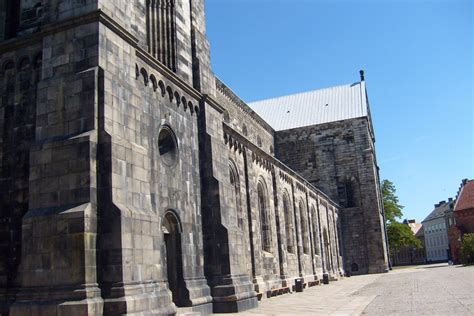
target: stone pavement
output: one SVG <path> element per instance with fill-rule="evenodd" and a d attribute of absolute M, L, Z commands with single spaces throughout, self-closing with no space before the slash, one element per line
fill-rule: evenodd
<path fill-rule="evenodd" d="M 258 308 L 239 314 L 251 316 L 262 315 L 386 315 L 418 315 L 422 314 L 439 315 L 474 315 L 474 267 L 450 266 L 445 264 L 398 268 L 386 274 L 368 275 L 345 278 L 340 281 L 332 282 L 328 285 L 319 286 L 307 289 L 302 293 L 289 294 L 261 301 Z"/>
<path fill-rule="evenodd" d="M 465 267 L 461 266 L 449 266 L 445 264 L 410 268 L 397 270 L 378 279 L 373 283 L 353 293 L 357 296 L 365 296 L 376 295 L 375 299 L 368 305 L 362 314 L 374 315 L 474 315 L 474 266 Z"/>

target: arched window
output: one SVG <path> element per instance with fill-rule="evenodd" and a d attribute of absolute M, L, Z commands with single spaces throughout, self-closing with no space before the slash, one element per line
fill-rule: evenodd
<path fill-rule="evenodd" d="M 262 248 L 264 251 L 271 252 L 271 228 L 267 208 L 267 196 L 265 188 L 262 182 L 258 182 L 257 188 L 258 202 L 258 206 L 260 218 Z"/>
<path fill-rule="evenodd" d="M 301 230 L 303 245 L 303 251 L 305 254 L 309 254 L 309 243 L 309 231 L 306 211 L 304 205 L 303 201 L 300 201 L 299 206 L 301 222 Z"/>
<path fill-rule="evenodd" d="M 346 207 L 356 207 L 360 205 L 359 199 L 358 182 L 357 178 L 353 177 L 347 177 L 345 181 L 339 186 L 340 190 L 342 189 L 342 192 L 340 192 L 341 200 L 342 204 Z"/>
<path fill-rule="evenodd" d="M 229 176 L 230 182 L 233 188 L 234 197 L 236 213 L 238 227 L 241 228 L 243 227 L 243 219 L 241 206 L 240 185 L 238 174 L 237 170 L 234 163 L 231 161 L 229 161 Z"/>
<path fill-rule="evenodd" d="M 339 256 L 342 256 L 342 235 L 340 227 L 340 222 L 338 218 L 337 228 L 338 244 Z"/>
<path fill-rule="evenodd" d="M 355 206 L 354 195 L 354 190 L 352 182 L 347 182 L 345 183 L 346 201 L 346 206 L 349 207 L 353 207 Z"/>
<path fill-rule="evenodd" d="M 329 270 L 331 267 L 332 269 L 332 262 L 329 244 L 329 241 L 327 229 L 325 226 L 323 229 L 323 231 L 322 235 L 323 239 L 324 254 L 325 260 L 326 270 Z"/>
<path fill-rule="evenodd" d="M 2 6 L 4 10 L 3 30 L 3 34 L 0 34 L 0 40 L 4 40 L 12 38 L 18 35 L 17 34 L 20 22 L 20 12 L 21 0 L 6 0 L 8 1 L 2 0 L 4 1 L 0 1 L 0 6 Z"/>
<path fill-rule="evenodd" d="M 311 207 L 312 221 L 313 231 L 313 235 L 314 251 L 315 255 L 320 255 L 320 241 L 319 237 L 318 220 L 316 211 L 314 207 Z"/>
<path fill-rule="evenodd" d="M 295 252 L 294 239 L 294 229 L 293 218 L 290 206 L 289 199 L 287 194 L 285 194 L 283 198 L 283 207 L 285 222 L 285 229 L 287 246 L 287 250 L 290 254 Z"/>
<path fill-rule="evenodd" d="M 248 136 L 248 129 L 246 125 L 244 123 L 242 126 L 242 132 L 244 136 Z"/>

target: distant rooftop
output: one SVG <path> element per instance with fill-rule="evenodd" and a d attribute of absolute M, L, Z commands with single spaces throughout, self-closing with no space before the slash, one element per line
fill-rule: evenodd
<path fill-rule="evenodd" d="M 434 209 L 422 222 L 423 223 L 434 219 L 439 218 L 444 216 L 446 212 L 453 210 L 454 206 L 454 202 L 451 198 L 447 201 L 449 202 L 443 201 L 442 201 L 437 204 L 435 204 L 435 208 Z"/>
<path fill-rule="evenodd" d="M 418 232 L 419 232 L 422 227 L 422 224 L 420 223 L 415 223 L 417 222 L 413 219 L 409 219 L 411 220 L 405 220 L 404 223 L 405 224 L 409 226 L 415 236 Z"/>
<path fill-rule="evenodd" d="M 454 211 L 459 211 L 469 209 L 474 209 L 474 180 L 465 180 L 461 189 L 458 195 L 458 198 L 455 207 Z"/>
<path fill-rule="evenodd" d="M 280 97 L 249 103 L 250 107 L 271 126 L 277 131 L 344 120 L 349 119 L 368 116 L 368 111 L 367 100 L 364 81 L 322 89 Z"/>

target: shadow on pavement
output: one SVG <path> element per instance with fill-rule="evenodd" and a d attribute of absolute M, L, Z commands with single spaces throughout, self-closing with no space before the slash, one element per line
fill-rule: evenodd
<path fill-rule="evenodd" d="M 446 267 L 450 266 L 446 263 L 447 264 L 437 265 L 431 266 L 427 266 L 425 265 L 421 267 L 417 267 L 416 269 L 428 269 L 437 268 Z"/>
<path fill-rule="evenodd" d="M 469 268 L 469 267 L 473 268 L 474 266 L 474 264 L 463 265 L 461 264 L 459 265 L 455 265 L 456 268 Z"/>

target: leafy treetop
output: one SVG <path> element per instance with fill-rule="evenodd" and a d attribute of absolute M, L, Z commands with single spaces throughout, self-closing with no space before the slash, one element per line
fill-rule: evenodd
<path fill-rule="evenodd" d="M 385 216 L 388 223 L 396 222 L 396 218 L 401 218 L 403 215 L 402 210 L 403 206 L 399 204 L 399 200 L 396 194 L 396 190 L 394 184 L 390 181 L 385 179 L 382 183 L 381 190 L 382 188 L 383 204 L 384 204 Z"/>
<path fill-rule="evenodd" d="M 397 221 L 399 219 L 403 216 L 403 211 L 402 213 L 403 206 L 399 204 L 399 200 L 396 191 L 395 186 L 390 180 L 383 180 L 382 185 L 382 191 L 383 201 L 387 225 L 387 231 L 389 246 L 391 251 L 394 252 L 403 247 L 408 247 L 419 248 L 422 246 L 421 242 L 414 234 L 410 227 Z"/>

